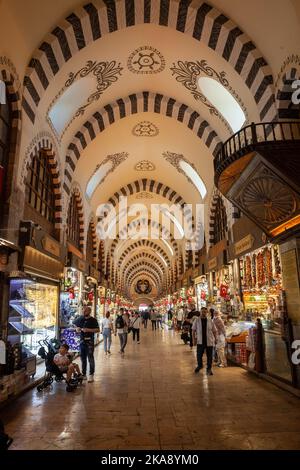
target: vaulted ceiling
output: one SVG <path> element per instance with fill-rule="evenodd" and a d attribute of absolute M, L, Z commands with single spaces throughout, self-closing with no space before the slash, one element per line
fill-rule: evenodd
<path fill-rule="evenodd" d="M 213 157 L 219 145 L 231 135 L 232 129 L 220 113 L 203 95 L 198 82 L 198 77 L 209 77 L 224 85 L 245 112 L 246 123 L 276 119 L 275 89 L 273 84 L 287 55 L 299 52 L 299 23 L 295 14 L 297 2 L 274 0 L 243 2 L 239 0 L 187 1 L 168 0 L 94 1 L 89 3 L 71 0 L 44 2 L 37 0 L 1 0 L 0 9 L 3 20 L 0 30 L 0 53 L 11 58 L 24 85 L 23 104 L 23 129 L 20 154 L 22 158 L 35 135 L 44 132 L 53 137 L 58 153 L 64 196 L 64 213 L 74 184 L 82 194 L 86 225 L 91 213 L 98 215 L 100 205 L 110 203 L 118 211 L 121 196 L 128 196 L 128 204 L 143 203 L 148 210 L 151 228 L 151 204 L 182 202 L 190 204 L 204 203 L 207 220 L 213 185 Z M 185 257 L 184 241 L 155 239 L 152 246 L 136 245 L 137 239 L 121 240 L 116 236 L 105 242 L 105 252 L 114 268 L 114 282 L 128 295 L 135 298 L 137 281 L 149 280 L 153 297 L 161 295 L 172 280 L 172 274 L 179 266 L 179 256 Z M 205 187 L 207 194 L 203 195 L 179 165 L 184 160 L 197 172 Z M 128 224 L 137 217 L 133 213 L 128 219 Z M 174 223 L 169 229 L 174 239 Z"/>

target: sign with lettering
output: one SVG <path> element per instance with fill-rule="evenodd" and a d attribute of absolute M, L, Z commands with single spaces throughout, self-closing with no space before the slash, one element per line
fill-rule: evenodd
<path fill-rule="evenodd" d="M 60 246 L 58 242 L 47 236 L 45 236 L 42 240 L 42 245 L 44 250 L 59 258 L 60 256 Z"/>
<path fill-rule="evenodd" d="M 254 242 L 254 238 L 251 234 L 247 235 L 247 236 L 235 243 L 234 248 L 235 250 L 235 254 L 238 255 L 246 251 L 247 251 L 251 250 Z"/>
<path fill-rule="evenodd" d="M 209 270 L 213 269 L 217 267 L 217 258 L 215 257 L 211 259 L 208 262 L 208 268 Z"/>

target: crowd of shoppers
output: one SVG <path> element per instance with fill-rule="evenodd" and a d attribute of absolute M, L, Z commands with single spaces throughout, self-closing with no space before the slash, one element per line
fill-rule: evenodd
<path fill-rule="evenodd" d="M 203 357 L 206 353 L 206 369 L 207 375 L 213 375 L 212 369 L 214 360 L 221 367 L 226 367 L 227 363 L 225 353 L 226 331 L 220 312 L 213 308 L 202 307 L 200 312 L 196 310 L 195 304 L 191 303 L 189 307 L 181 306 L 175 314 L 171 309 L 167 313 L 169 322 L 174 330 L 181 332 L 181 336 L 191 348 L 197 346 L 197 365 L 194 373 L 198 373 L 203 367 Z M 163 316 L 160 311 L 151 308 L 142 312 L 136 311 L 130 311 L 120 307 L 114 320 L 108 310 L 101 323 L 101 332 L 103 336 L 103 346 L 106 357 L 111 354 L 112 335 L 118 336 L 120 347 L 119 353 L 124 357 L 128 339 L 128 334 L 132 332 L 133 341 L 140 345 L 141 337 L 141 328 L 147 329 L 148 321 L 151 320 L 152 331 L 163 328 Z M 91 307 L 86 307 L 82 315 L 74 323 L 76 330 L 80 335 L 80 352 L 83 378 L 87 379 L 87 363 L 89 363 L 89 383 L 94 380 L 95 365 L 94 354 L 94 335 L 100 331 L 98 322 L 91 314 Z"/>

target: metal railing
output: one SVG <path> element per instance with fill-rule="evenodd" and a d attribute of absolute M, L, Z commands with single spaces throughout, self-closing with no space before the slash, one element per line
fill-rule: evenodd
<path fill-rule="evenodd" d="M 215 173 L 226 165 L 226 159 L 230 163 L 246 153 L 246 151 L 251 150 L 249 147 L 253 147 L 265 145 L 270 142 L 274 143 L 279 142 L 300 142 L 300 121 L 285 121 L 281 122 L 252 123 L 239 131 L 233 135 L 224 143 L 214 159 L 214 163 Z M 237 158 L 232 159 L 233 154 Z"/>

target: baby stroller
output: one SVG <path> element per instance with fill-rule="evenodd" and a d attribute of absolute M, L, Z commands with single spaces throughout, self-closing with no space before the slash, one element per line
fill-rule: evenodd
<path fill-rule="evenodd" d="M 48 338 L 40 341 L 39 342 L 40 347 L 38 351 L 38 355 L 45 360 L 45 364 L 46 368 L 45 375 L 43 380 L 37 387 L 37 391 L 41 391 L 51 386 L 54 380 L 57 382 L 61 382 L 66 380 L 63 374 L 58 367 L 54 362 L 54 357 L 58 352 L 60 345 L 60 343 L 55 339 L 48 340 Z M 67 392 L 71 392 L 75 390 L 78 385 L 82 383 L 82 377 L 76 377 L 69 383 L 67 383 L 66 390 Z"/>
<path fill-rule="evenodd" d="M 183 340 L 184 344 L 188 344 L 190 340 L 190 323 L 186 321 L 184 321 L 182 325 L 182 329 L 181 338 Z"/>
<path fill-rule="evenodd" d="M 2 421 L 0 421 L 0 451 L 3 451 L 8 450 L 13 441 L 14 440 L 5 433 L 4 425 Z"/>

